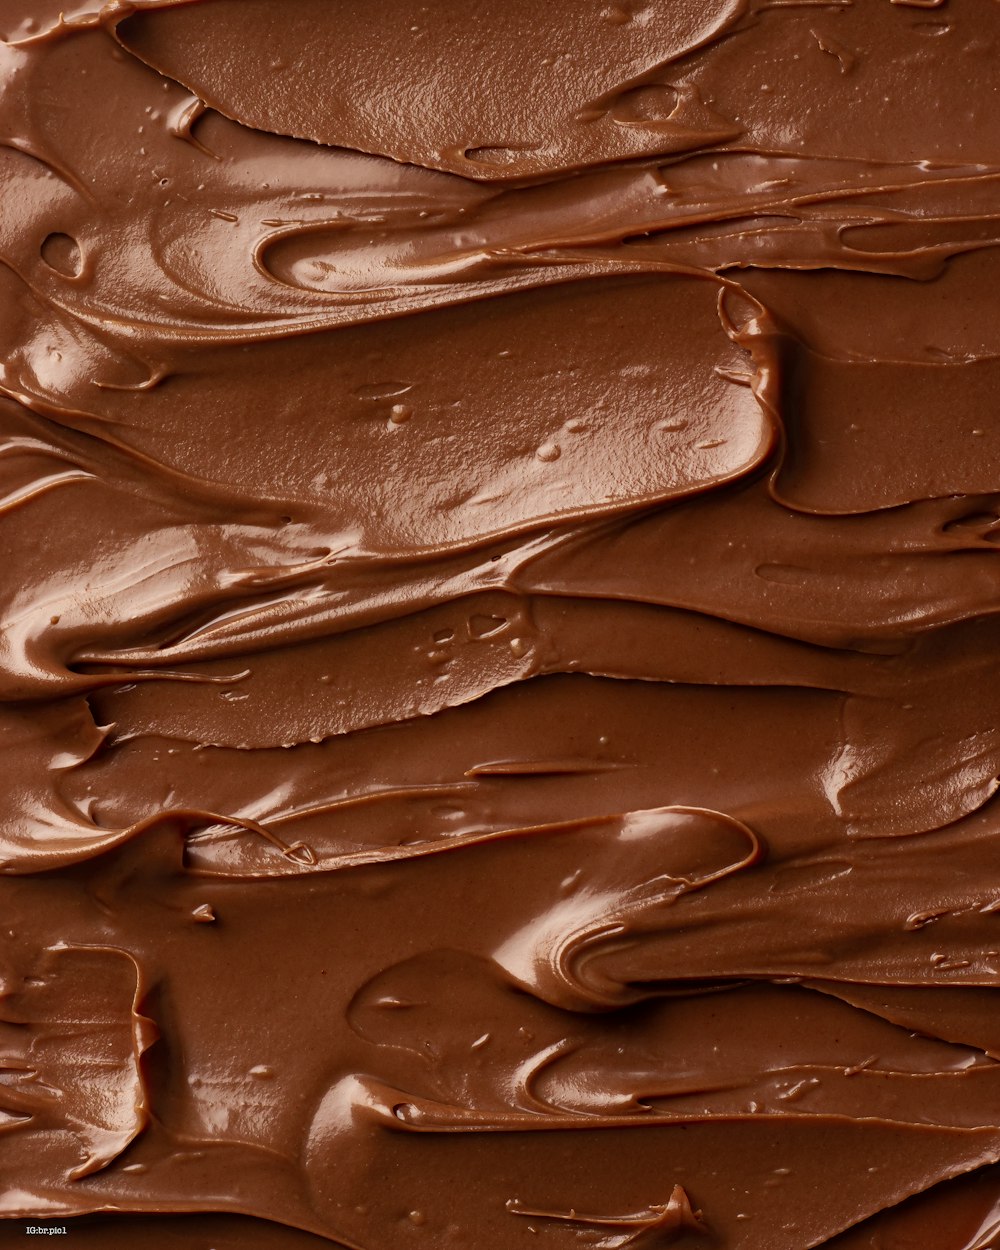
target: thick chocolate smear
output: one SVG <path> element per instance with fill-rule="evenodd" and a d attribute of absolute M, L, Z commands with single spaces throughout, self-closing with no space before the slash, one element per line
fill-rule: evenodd
<path fill-rule="evenodd" d="M 1000 1242 L 1000 815 L 1000 440 L 1000 121 L 1000 6 L 986 0 L 553 0 L 540 4 L 330 0 L 0 0 L 0 524 L 2 532 L 0 891 L 0 1245 L 41 1226 L 89 1247 L 417 1250 L 985 1250 Z"/>

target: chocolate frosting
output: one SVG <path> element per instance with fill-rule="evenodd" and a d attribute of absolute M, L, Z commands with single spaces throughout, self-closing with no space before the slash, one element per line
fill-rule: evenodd
<path fill-rule="evenodd" d="M 0 519 L 2 534 L 0 893 L 0 1241 L 21 1244 L 26 1226 L 66 1227 L 79 1247 L 413 1250 L 986 1250 L 1000 1233 L 1000 799 L 1000 414 L 1000 6 L 990 0 L 382 0 L 0 1 Z"/>

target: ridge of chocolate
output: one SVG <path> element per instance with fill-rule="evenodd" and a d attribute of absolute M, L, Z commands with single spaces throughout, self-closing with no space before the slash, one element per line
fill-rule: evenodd
<path fill-rule="evenodd" d="M 0 521 L 5 562 L 0 657 L 3 799 L 0 805 L 0 1245 L 22 1241 L 26 1225 L 66 1226 L 79 1246 L 531 1250 L 987 1250 L 1000 1234 L 1000 879 L 998 875 L 1000 394 L 1000 6 L 980 0 L 553 0 L 545 5 L 349 0 L 0 0 Z"/>

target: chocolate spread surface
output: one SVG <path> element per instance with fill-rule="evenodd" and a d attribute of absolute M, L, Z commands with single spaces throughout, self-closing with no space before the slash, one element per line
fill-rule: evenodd
<path fill-rule="evenodd" d="M 0 597 L 0 1244 L 23 1244 L 26 1227 L 63 1228 L 77 1247 L 417 1250 L 983 1250 L 1000 1243 L 1000 683 L 1000 6 L 992 0 L 180 0 L 0 0 Z"/>

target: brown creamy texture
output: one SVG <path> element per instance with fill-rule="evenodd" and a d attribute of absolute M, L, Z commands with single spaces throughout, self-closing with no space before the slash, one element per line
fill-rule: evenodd
<path fill-rule="evenodd" d="M 222 0 L 106 4 L 0 0 L 0 539 L 2 546 L 0 889 L 0 1244 L 23 1244 L 25 1222 L 56 1221 L 80 1248 L 419 1250 L 984 1250 L 1000 1243 L 1000 684 L 1000 5 L 994 0 Z"/>

